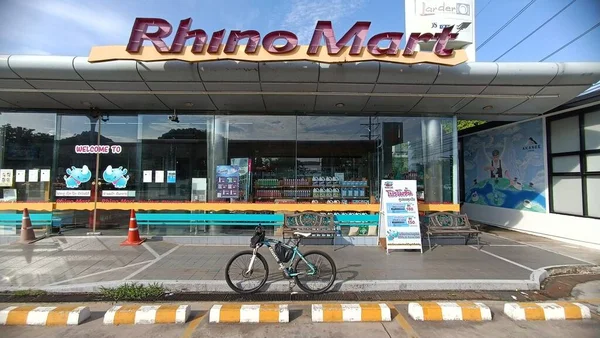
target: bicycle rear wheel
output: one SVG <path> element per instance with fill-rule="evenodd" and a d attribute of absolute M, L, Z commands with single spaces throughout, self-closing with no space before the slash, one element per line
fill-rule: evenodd
<path fill-rule="evenodd" d="M 255 253 L 257 254 L 249 273 L 248 271 L 253 253 L 252 249 L 238 253 L 232 257 L 226 266 L 225 275 L 226 281 L 230 288 L 236 292 L 242 294 L 246 294 L 255 292 L 262 288 L 266 282 L 269 274 L 268 265 L 265 259 L 260 253 Z"/>
<path fill-rule="evenodd" d="M 327 254 L 321 251 L 310 251 L 304 254 L 304 260 L 301 258 L 294 263 L 294 271 L 299 274 L 294 278 L 299 288 L 308 293 L 317 294 L 323 293 L 330 289 L 335 281 L 337 273 L 335 264 L 332 258 Z M 308 261 L 315 269 L 314 273 L 307 263 Z"/>

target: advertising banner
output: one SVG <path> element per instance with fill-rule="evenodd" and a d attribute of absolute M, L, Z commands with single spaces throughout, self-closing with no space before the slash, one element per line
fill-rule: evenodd
<path fill-rule="evenodd" d="M 216 167 L 217 187 L 217 198 L 239 198 L 239 194 L 240 188 L 239 183 L 239 166 L 233 166 L 221 165 Z"/>
<path fill-rule="evenodd" d="M 382 189 L 381 193 L 380 216 L 381 231 L 380 236 L 385 236 L 386 244 L 386 253 L 390 250 L 417 249 L 423 252 L 422 247 L 420 225 L 417 201 L 417 185 L 415 180 L 384 180 L 381 185 Z"/>

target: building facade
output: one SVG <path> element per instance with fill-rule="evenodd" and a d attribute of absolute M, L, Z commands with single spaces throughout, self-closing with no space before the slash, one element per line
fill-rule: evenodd
<path fill-rule="evenodd" d="M 540 117 L 468 134 L 461 137 L 464 177 L 463 199 L 464 203 L 462 210 L 475 220 L 488 224 L 531 233 L 591 247 L 600 247 L 600 197 L 598 193 L 600 186 L 600 94 L 592 92 Z"/>

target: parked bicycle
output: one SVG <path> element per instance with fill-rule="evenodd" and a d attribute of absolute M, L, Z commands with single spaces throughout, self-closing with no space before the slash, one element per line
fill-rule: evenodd
<path fill-rule="evenodd" d="M 267 261 L 258 251 L 260 247 L 266 246 L 269 250 L 286 278 L 293 278 L 300 289 L 308 293 L 319 294 L 328 291 L 335 281 L 337 272 L 333 259 L 327 254 L 321 251 L 313 250 L 301 254 L 299 246 L 303 238 L 309 237 L 312 233 L 295 232 L 292 240 L 287 244 L 277 240 L 265 238 L 265 232 L 260 225 L 251 239 L 250 247 L 254 250 L 241 251 L 232 257 L 226 266 L 226 282 L 235 292 L 244 294 L 253 293 L 261 289 L 269 278 L 269 267 Z"/>

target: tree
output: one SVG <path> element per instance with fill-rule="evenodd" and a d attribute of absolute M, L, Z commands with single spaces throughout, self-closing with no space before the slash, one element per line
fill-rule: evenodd
<path fill-rule="evenodd" d="M 458 131 L 466 129 L 480 125 L 486 123 L 486 121 L 476 120 L 458 120 L 457 123 L 457 129 Z"/>

